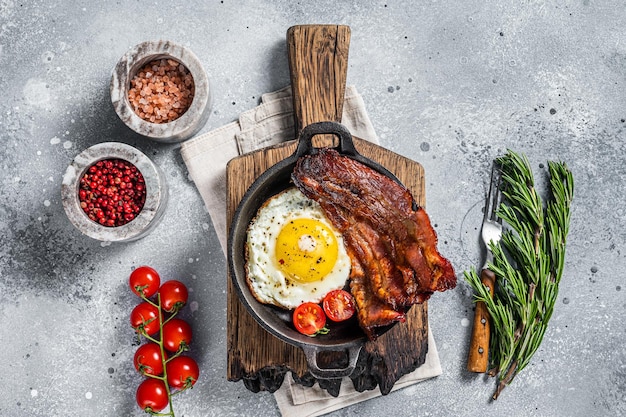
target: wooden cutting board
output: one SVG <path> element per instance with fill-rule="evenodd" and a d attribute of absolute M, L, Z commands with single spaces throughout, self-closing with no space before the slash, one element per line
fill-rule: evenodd
<path fill-rule="evenodd" d="M 279 388 L 287 371 L 291 371 L 297 381 L 311 387 L 316 381 L 308 372 L 307 363 L 301 349 L 288 344 L 265 331 L 248 312 L 239 299 L 234 285 L 229 276 L 227 295 L 227 378 L 231 381 L 243 380 L 246 387 L 252 391 L 266 390 L 272 392 Z M 406 322 L 398 324 L 374 342 L 367 342 L 361 352 L 357 368 L 351 378 L 357 391 L 373 389 L 378 386 L 383 394 L 388 394 L 398 378 L 414 370 L 424 362 L 428 347 L 427 303 L 411 307 Z M 230 225 L 237 206 L 248 188 L 260 174 L 272 165 L 295 152 L 296 142 L 292 141 L 281 145 L 260 150 L 231 160 L 227 166 L 228 220 Z M 355 147 L 359 153 L 379 163 L 395 174 L 412 193 L 417 203 L 424 207 L 424 168 L 418 163 L 367 141 L 354 138 Z M 319 380 L 320 386 L 333 395 L 338 395 L 340 380 Z M 327 365 L 332 365 L 338 358 L 329 356 Z"/>
<path fill-rule="evenodd" d="M 287 44 L 296 130 L 294 138 L 304 126 L 321 121 L 341 121 L 342 110 L 346 83 L 350 28 L 342 25 L 302 25 L 290 27 L 287 33 Z M 302 350 L 286 343 L 264 330 L 248 312 L 238 297 L 237 291 L 229 276 L 227 295 L 227 357 L 228 365 L 227 378 L 232 381 L 243 380 L 246 387 L 252 391 L 266 390 L 272 392 L 279 388 L 287 371 L 291 371 L 297 382 L 310 387 L 317 381 L 310 373 Z M 401 376 L 412 371 L 424 362 L 427 349 L 427 304 L 412 307 L 405 323 L 398 324 L 374 342 L 367 342 L 361 351 L 357 365 L 351 378 L 357 391 L 371 390 L 378 386 L 383 394 L 387 394 Z M 292 141 L 235 158 L 227 166 L 228 224 L 232 223 L 234 213 L 245 192 L 258 176 L 271 166 L 295 152 L 296 142 Z M 397 176 L 412 193 L 417 203 L 424 206 L 424 172 L 419 164 L 374 144 L 355 138 L 354 143 L 358 152 L 382 165 Z M 318 356 L 317 363 L 322 368 L 345 368 L 345 354 L 334 352 Z M 341 380 L 318 380 L 319 385 L 333 395 L 338 395 Z M 314 146 L 331 146 L 334 137 L 319 137 Z"/>

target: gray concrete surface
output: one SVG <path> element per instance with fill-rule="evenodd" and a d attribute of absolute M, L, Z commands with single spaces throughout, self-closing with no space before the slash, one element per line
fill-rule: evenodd
<path fill-rule="evenodd" d="M 0 416 L 141 416 L 133 397 L 139 378 L 132 368 L 133 336 L 127 317 L 135 301 L 125 284 L 132 267 L 149 263 L 169 279 L 177 278 L 189 285 L 191 302 L 185 314 L 197 333 L 192 352 L 200 363 L 202 376 L 194 390 L 176 398 L 177 416 L 240 416 L 279 415 L 272 394 L 254 394 L 226 379 L 225 262 L 209 217 L 181 159 L 178 146 L 149 143 L 120 123 L 109 100 L 108 89 L 112 68 L 128 48 L 145 40 L 168 39 L 184 44 L 197 54 L 215 87 L 215 108 L 203 132 L 222 126 L 258 103 L 260 95 L 289 84 L 284 36 L 289 25 L 307 23 L 340 23 L 352 26 L 348 82 L 358 87 L 383 146 L 422 163 L 427 176 L 427 207 L 440 238 L 442 252 L 450 258 L 458 273 L 478 263 L 477 228 L 490 161 L 508 148 L 526 153 L 539 173 L 546 159 L 565 160 L 574 172 L 576 187 L 566 266 L 556 309 L 544 342 L 530 365 L 496 403 L 489 401 L 495 382 L 464 371 L 472 312 L 471 292 L 462 280 L 455 290 L 436 296 L 430 304 L 430 322 L 437 341 L 444 373 L 440 377 L 383 397 L 334 412 L 332 416 L 626 416 L 625 278 L 626 84 L 626 9 L 622 1 L 579 0 L 573 1 L 524 0 L 491 2 L 477 1 L 272 1 L 106 2 L 1 0 L 0 4 L 0 170 L 0 371 Z M 151 235 L 134 243 L 105 245 L 80 235 L 67 220 L 60 201 L 61 175 L 74 156 L 91 144 L 113 140 L 135 145 L 164 169 L 172 195 L 163 221 Z"/>

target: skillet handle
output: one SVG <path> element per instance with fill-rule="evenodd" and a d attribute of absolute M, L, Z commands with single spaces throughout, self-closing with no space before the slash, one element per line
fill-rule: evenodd
<path fill-rule="evenodd" d="M 344 155 L 355 156 L 357 152 L 354 146 L 352 136 L 348 129 L 343 125 L 339 123 L 326 121 L 328 122 L 319 122 L 307 125 L 301 132 L 299 137 L 298 144 L 295 154 L 298 158 L 305 155 L 313 154 L 315 149 L 313 142 L 313 137 L 317 135 L 336 135 L 339 139 L 339 144 L 337 148 L 340 153 Z"/>
<path fill-rule="evenodd" d="M 323 121 L 330 121 L 341 122 L 347 75 L 350 35 L 350 27 L 343 25 L 297 25 L 289 28 L 287 32 L 287 41 L 288 57 L 291 81 L 296 132 L 296 138 L 304 127 L 312 123 Z"/>
<path fill-rule="evenodd" d="M 359 343 L 358 345 L 354 345 L 347 348 L 346 352 L 348 356 L 348 365 L 344 368 L 320 368 L 317 363 L 317 354 L 323 350 L 335 350 L 333 349 L 320 349 L 319 347 L 307 346 L 302 346 L 309 368 L 311 375 L 318 379 L 334 379 L 346 377 L 351 375 L 356 367 L 360 352 L 363 345 Z"/>

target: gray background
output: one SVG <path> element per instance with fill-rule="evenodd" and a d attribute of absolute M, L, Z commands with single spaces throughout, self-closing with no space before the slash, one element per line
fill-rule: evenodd
<path fill-rule="evenodd" d="M 190 287 L 190 303 L 184 314 L 196 331 L 191 354 L 199 360 L 202 375 L 194 390 L 174 399 L 178 416 L 279 415 L 272 394 L 248 392 L 242 384 L 226 381 L 225 262 L 210 219 L 181 159 L 179 146 L 151 143 L 128 130 L 115 115 L 107 92 L 112 68 L 129 47 L 146 40 L 167 39 L 187 45 L 199 58 L 212 81 L 216 100 L 205 132 L 235 120 L 238 114 L 258 104 L 260 95 L 289 84 L 284 33 L 290 25 L 308 23 L 340 23 L 352 26 L 348 81 L 358 88 L 383 146 L 422 163 L 426 172 L 427 209 L 439 235 L 441 251 L 453 262 L 458 274 L 479 262 L 477 231 L 490 161 L 508 148 L 527 154 L 540 178 L 546 160 L 565 160 L 575 174 L 576 186 L 567 260 L 557 305 L 544 342 L 533 360 L 495 404 L 489 401 L 495 382 L 464 371 L 472 312 L 471 292 L 461 278 L 456 289 L 433 297 L 428 310 L 444 370 L 440 377 L 337 412 L 333 416 L 471 416 L 614 416 L 626 414 L 625 288 L 624 221 L 626 166 L 626 9 L 623 1 L 379 1 L 274 1 L 102 2 L 1 0 L 0 5 L 0 169 L 0 345 L 0 416 L 140 416 L 133 394 L 140 379 L 132 367 L 133 335 L 127 316 L 136 302 L 126 285 L 131 268 L 149 263 L 166 279 L 180 279 Z M 80 235 L 67 220 L 60 201 L 61 176 L 75 155 L 88 146 L 110 140 L 136 145 L 164 169 L 172 195 L 163 221 L 151 235 L 134 243 L 105 245 Z"/>

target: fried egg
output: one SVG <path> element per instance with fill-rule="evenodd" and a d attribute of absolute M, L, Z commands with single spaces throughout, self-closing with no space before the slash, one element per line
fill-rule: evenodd
<path fill-rule="evenodd" d="M 248 228 L 246 249 L 247 259 L 247 283 L 252 293 L 258 301 L 291 310 L 304 302 L 320 302 L 325 295 L 332 290 L 343 288 L 350 272 L 350 260 L 345 249 L 342 236 L 327 219 L 318 203 L 308 198 L 294 186 L 268 200 L 260 209 Z"/>

